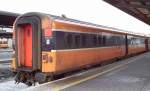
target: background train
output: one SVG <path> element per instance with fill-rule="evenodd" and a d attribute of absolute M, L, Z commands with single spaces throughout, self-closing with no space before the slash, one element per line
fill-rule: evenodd
<path fill-rule="evenodd" d="M 6 38 L 0 38 L 0 48 L 8 48 L 9 47 L 8 43 L 8 39 Z"/>
<path fill-rule="evenodd" d="M 112 59 L 115 59 L 140 53 L 150 50 L 150 38 L 146 36 L 122 31 L 117 29 L 94 24 L 77 20 L 56 16 L 40 13 L 27 13 L 17 18 L 14 24 L 14 32 L 13 37 L 15 48 L 14 47 L 15 52 L 14 57 L 12 62 L 12 66 L 13 70 L 17 72 L 16 78 L 16 82 L 21 82 L 31 86 L 35 82 L 45 82 L 50 80 L 57 75 L 84 68 L 97 64 L 99 64 L 103 62 L 107 62 Z"/>

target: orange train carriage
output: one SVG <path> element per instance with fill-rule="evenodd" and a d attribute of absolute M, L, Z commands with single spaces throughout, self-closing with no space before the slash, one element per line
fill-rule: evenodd
<path fill-rule="evenodd" d="M 45 82 L 49 79 L 53 78 L 54 76 L 75 70 L 87 67 L 88 66 L 98 64 L 102 62 L 107 61 L 111 59 L 120 58 L 129 55 L 140 53 L 148 50 L 148 38 L 144 36 L 136 34 L 127 33 L 114 28 L 105 27 L 103 26 L 72 19 L 40 13 L 27 13 L 17 18 L 14 24 L 14 34 L 13 38 L 15 42 L 15 56 L 12 62 L 12 67 L 17 73 L 15 81 L 22 82 L 28 85 L 30 85 L 35 82 Z"/>
<path fill-rule="evenodd" d="M 9 47 L 8 44 L 8 40 L 4 38 L 0 38 L 0 48 L 8 48 Z"/>

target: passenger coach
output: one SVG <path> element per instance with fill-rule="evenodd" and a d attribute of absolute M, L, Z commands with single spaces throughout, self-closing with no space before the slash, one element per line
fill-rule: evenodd
<path fill-rule="evenodd" d="M 105 27 L 100 25 L 84 22 L 72 19 L 40 13 L 27 13 L 17 18 L 14 24 L 14 36 L 13 36 L 15 43 L 15 56 L 12 65 L 13 69 L 17 72 L 16 81 L 25 83 L 29 85 L 37 81 L 40 82 L 45 82 L 57 75 L 83 68 L 104 62 L 108 61 L 108 60 L 120 58 L 128 55 L 135 54 L 146 51 L 146 47 L 145 40 L 146 42 L 146 37 L 140 35 L 130 34 L 119 30 L 114 28 Z"/>

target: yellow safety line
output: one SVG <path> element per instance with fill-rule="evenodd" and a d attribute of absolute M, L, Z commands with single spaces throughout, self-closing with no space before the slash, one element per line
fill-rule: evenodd
<path fill-rule="evenodd" d="M 135 61 L 137 61 L 135 60 L 133 61 L 131 61 L 121 65 L 113 67 L 112 69 L 109 69 L 100 73 L 97 74 L 89 77 L 87 77 L 83 79 L 72 83 L 61 87 L 60 85 L 60 87 L 56 87 L 51 90 L 54 91 L 59 91 L 64 89 L 78 84 L 86 81 L 97 77 L 104 74 L 109 72 L 118 68 L 120 68 L 126 65 Z"/>

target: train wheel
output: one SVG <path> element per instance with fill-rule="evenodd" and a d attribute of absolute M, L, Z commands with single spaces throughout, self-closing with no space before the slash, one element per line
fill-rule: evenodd
<path fill-rule="evenodd" d="M 42 73 L 36 73 L 35 76 L 35 80 L 40 84 L 51 81 L 54 79 L 53 76 L 54 75 L 50 75 Z"/>
<path fill-rule="evenodd" d="M 49 82 L 55 79 L 54 78 L 53 76 L 50 76 L 46 78 L 46 81 Z"/>
<path fill-rule="evenodd" d="M 46 74 L 42 73 L 38 72 L 40 73 L 36 73 L 35 75 L 35 79 L 38 83 L 39 81 L 39 84 L 41 84 L 45 82 L 46 82 L 47 76 Z"/>
<path fill-rule="evenodd" d="M 29 86 L 32 86 L 33 83 L 31 82 L 26 82 L 25 84 Z"/>

